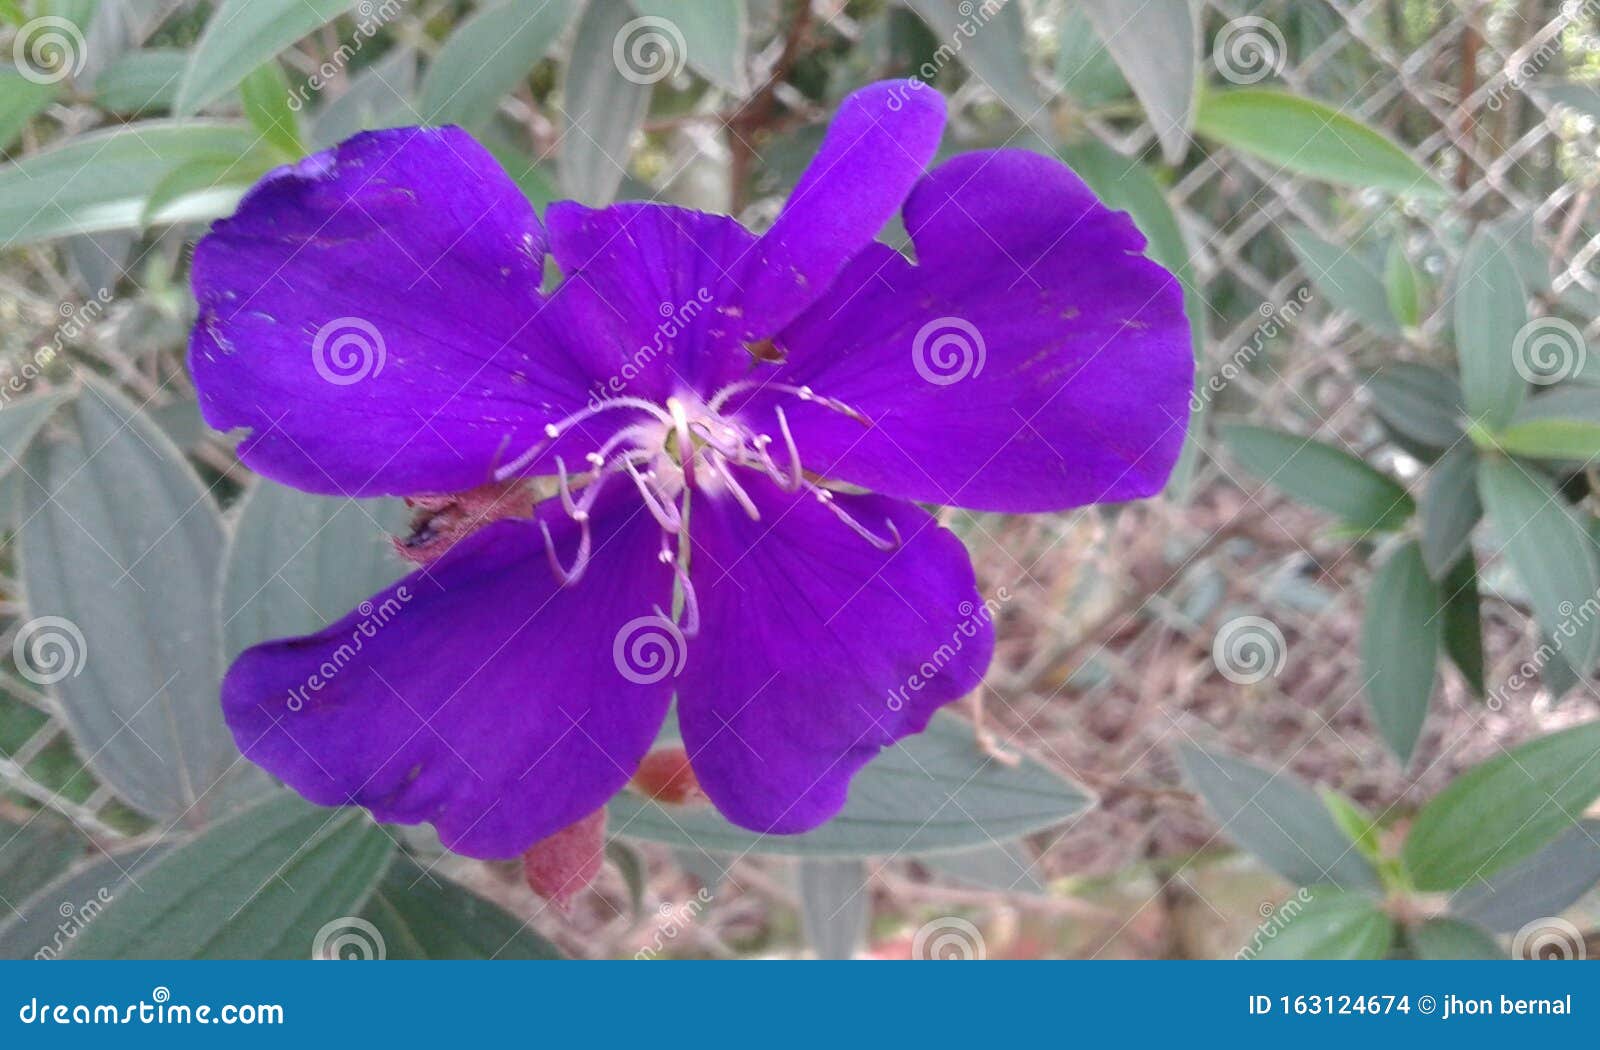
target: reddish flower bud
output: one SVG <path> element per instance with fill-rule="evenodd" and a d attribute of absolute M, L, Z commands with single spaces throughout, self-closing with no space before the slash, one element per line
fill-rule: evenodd
<path fill-rule="evenodd" d="M 652 752 L 644 758 L 632 780 L 632 787 L 658 802 L 678 804 L 704 800 L 705 796 L 701 791 L 685 750 L 680 747 L 669 747 Z"/>
<path fill-rule="evenodd" d="M 606 811 L 602 808 L 536 843 L 522 855 L 525 880 L 534 892 L 565 910 L 569 909 L 572 901 L 598 874 L 604 860 Z"/>

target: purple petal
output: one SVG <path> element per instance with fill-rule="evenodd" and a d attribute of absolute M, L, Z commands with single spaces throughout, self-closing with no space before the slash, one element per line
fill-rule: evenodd
<path fill-rule="evenodd" d="M 867 85 L 844 100 L 819 150 L 797 184 L 775 223 L 760 239 L 746 279 L 746 309 L 754 337 L 772 337 L 822 295 L 851 259 L 868 246 L 900 207 L 937 149 L 946 116 L 942 95 L 916 80 L 893 80 Z"/>
<path fill-rule="evenodd" d="M 671 572 L 657 560 L 659 530 L 635 499 L 604 499 L 595 512 L 594 556 L 585 576 L 569 588 L 554 584 L 538 527 L 525 520 L 499 522 L 464 541 L 429 569 L 413 574 L 317 635 L 256 646 L 237 659 L 222 685 L 227 720 L 244 754 L 315 803 L 327 805 L 361 804 L 381 821 L 434 823 L 448 848 L 475 857 L 509 857 L 598 808 L 625 784 L 650 746 L 668 707 L 673 678 L 623 677 L 610 655 L 623 628 L 671 595 Z M 576 528 L 563 518 L 551 521 L 561 557 L 572 559 Z"/>
<path fill-rule="evenodd" d="M 806 468 L 902 498 L 1004 512 L 1034 512 L 1148 496 L 1161 489 L 1181 449 L 1188 418 L 1193 363 L 1179 284 L 1169 273 L 1140 255 L 1145 242 L 1126 215 L 1106 209 L 1071 171 L 1055 160 L 1025 151 L 964 154 L 941 166 L 917 187 L 904 210 L 920 264 L 878 245 L 861 255 L 820 302 L 780 337 L 791 357 L 773 377 L 845 402 L 871 419 L 871 427 L 817 405 L 783 400 Z"/>
<path fill-rule="evenodd" d="M 888 553 L 868 543 L 807 494 L 786 494 L 763 478 L 741 476 L 763 517 L 754 522 L 731 498 L 696 501 L 692 569 L 703 621 L 679 687 L 678 712 L 684 743 L 700 785 L 725 816 L 741 826 L 764 832 L 798 833 L 827 820 L 843 805 L 850 780 L 880 749 L 923 729 L 936 709 L 971 691 L 981 681 L 993 651 L 993 624 L 976 589 L 968 554 L 959 540 L 914 505 L 874 496 L 835 496 L 836 502 L 866 528 L 887 537 L 891 520 L 905 542 Z"/>
<path fill-rule="evenodd" d="M 745 370 L 752 359 L 742 346 L 741 294 L 734 281 L 755 238 L 732 218 L 650 203 L 627 203 L 596 210 L 571 202 L 557 202 L 547 210 L 553 254 L 566 277 L 555 298 L 587 323 L 594 352 L 585 364 L 601 381 L 595 392 L 604 397 L 627 395 L 663 400 L 686 387 L 706 395 Z"/>
<path fill-rule="evenodd" d="M 303 490 L 354 495 L 402 494 L 466 489 L 487 481 L 496 465 L 542 439 L 542 425 L 582 407 L 591 382 L 567 344 L 579 337 L 568 323 L 542 314 L 543 231 L 529 203 L 486 151 L 461 130 L 404 128 L 358 135 L 336 148 L 270 174 L 245 199 L 234 217 L 218 222 L 196 249 L 193 282 L 201 311 L 191 339 L 190 360 L 206 422 L 219 429 L 250 428 L 239 454 L 254 470 Z"/>

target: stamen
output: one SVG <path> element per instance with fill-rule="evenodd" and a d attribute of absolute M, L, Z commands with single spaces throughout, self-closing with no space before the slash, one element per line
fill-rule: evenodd
<path fill-rule="evenodd" d="M 497 469 L 493 476 L 496 481 L 503 481 L 519 473 L 538 458 L 549 446 L 549 442 L 559 438 L 570 426 L 607 411 L 618 409 L 632 409 L 646 412 L 663 424 L 671 424 L 671 420 L 658 404 L 637 397 L 626 396 L 609 399 L 596 405 L 590 405 L 556 422 L 546 424 L 543 430 L 548 440 L 536 443 L 510 463 Z"/>
<path fill-rule="evenodd" d="M 545 544 L 549 565 L 560 586 L 567 586 L 578 581 L 586 570 L 591 555 L 591 527 L 586 513 L 579 521 L 581 533 L 578 552 L 572 568 L 568 570 L 561 565 L 548 524 L 541 520 L 539 524 Z"/>
<path fill-rule="evenodd" d="M 635 483 L 647 508 L 663 530 L 672 533 L 678 533 L 682 527 L 682 518 L 677 508 L 671 500 L 663 497 L 651 483 L 651 477 L 640 473 L 632 459 L 623 459 L 623 466 Z"/>
<path fill-rule="evenodd" d="M 834 495 L 830 490 L 809 486 L 820 503 L 834 514 L 838 519 L 879 550 L 887 552 L 899 548 L 903 543 L 901 535 L 893 520 L 886 517 L 885 522 L 893 538 L 885 539 L 871 532 L 835 502 Z"/>
<path fill-rule="evenodd" d="M 734 497 L 752 520 L 760 521 L 760 513 L 753 501 L 728 468 L 727 459 L 720 454 L 714 452 L 708 456 L 708 461 L 724 481 Z"/>

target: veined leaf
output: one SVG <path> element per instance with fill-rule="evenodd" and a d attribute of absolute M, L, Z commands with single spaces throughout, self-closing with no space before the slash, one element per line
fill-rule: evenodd
<path fill-rule="evenodd" d="M 1473 417 L 1491 429 L 1500 429 L 1512 420 L 1526 393 L 1527 381 L 1518 371 L 1515 348 L 1519 331 L 1527 321 L 1526 292 L 1523 282 L 1503 242 L 1488 227 L 1479 228 L 1467 245 L 1456 276 L 1454 330 L 1466 408 Z"/>
<path fill-rule="evenodd" d="M 1135 8 L 1116 0 L 1078 0 L 1078 5 L 1085 12 L 1144 109 L 1162 147 L 1163 156 L 1171 165 L 1181 161 L 1188 151 L 1190 129 L 1196 121 L 1195 98 L 1199 60 L 1199 27 L 1191 0 L 1149 0 Z M 1026 63 L 1015 63 L 1025 69 Z"/>
<path fill-rule="evenodd" d="M 1366 601 L 1361 646 L 1363 669 L 1369 706 L 1380 733 L 1403 766 L 1409 763 L 1431 699 L 1443 623 L 1441 594 L 1429 576 L 1417 543 L 1409 542 L 1395 550 L 1376 574 Z"/>
<path fill-rule="evenodd" d="M 563 141 L 560 163 L 563 187 L 569 196 L 594 207 L 610 203 L 627 172 L 634 138 L 648 110 L 653 84 L 647 79 L 626 76 L 612 60 L 613 41 L 626 31 L 629 12 L 624 4 L 592 5 L 581 16 L 565 76 L 563 91 L 563 113 L 572 126 Z"/>
<path fill-rule="evenodd" d="M 742 94 L 747 88 L 745 73 L 747 22 L 744 0 L 702 0 L 689 4 L 667 0 L 632 0 L 632 7 L 644 18 L 655 20 L 656 25 L 641 23 L 617 45 L 624 51 L 640 39 L 636 34 L 654 32 L 669 45 L 674 46 L 681 41 L 688 64 L 709 81 L 735 94 Z M 680 56 L 663 55 L 668 62 L 677 62 Z"/>
<path fill-rule="evenodd" d="M 429 872 L 409 859 L 397 857 L 360 913 L 377 931 L 387 959 L 427 960 L 560 959 L 565 957 L 557 947 L 513 915 L 451 881 Z M 368 942 L 361 936 L 365 931 L 353 928 L 352 950 L 358 957 Z"/>
<path fill-rule="evenodd" d="M 173 106 L 178 115 L 192 115 L 239 84 L 245 76 L 305 36 L 352 8 L 356 0 L 222 0 L 212 15 L 190 57 Z"/>
<path fill-rule="evenodd" d="M 1328 444 L 1263 427 L 1234 425 L 1222 428 L 1222 436 L 1230 452 L 1247 470 L 1300 501 L 1334 514 L 1360 529 L 1384 531 L 1400 528 L 1416 510 L 1413 500 L 1401 485 L 1350 454 Z"/>
<path fill-rule="evenodd" d="M 512 0 L 479 10 L 452 33 L 432 61 L 424 77 L 418 107 L 427 124 L 459 124 L 472 130 L 490 121 L 500 98 L 514 90 L 546 53 L 580 6 L 575 0 L 547 0 L 535 5 Z"/>

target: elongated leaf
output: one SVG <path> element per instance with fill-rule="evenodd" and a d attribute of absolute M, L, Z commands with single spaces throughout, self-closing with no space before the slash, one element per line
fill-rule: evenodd
<path fill-rule="evenodd" d="M 0 152 L 10 148 L 29 121 L 52 101 L 60 90 L 60 83 L 26 77 L 11 67 L 0 67 Z"/>
<path fill-rule="evenodd" d="M 1514 420 L 1514 424 L 1551 420 L 1577 420 L 1600 425 L 1600 396 L 1590 387 L 1574 385 L 1563 385 L 1532 396 L 1524 402 Z"/>
<path fill-rule="evenodd" d="M 1046 890 L 1033 859 L 1021 843 L 1011 842 L 955 852 L 934 854 L 919 858 L 920 862 L 935 873 L 978 888 L 1008 893 L 1044 894 Z"/>
<path fill-rule="evenodd" d="M 1382 737 L 1404 766 L 1409 763 L 1431 699 L 1443 625 L 1441 594 L 1428 574 L 1418 544 L 1410 542 L 1395 550 L 1376 575 L 1366 601 L 1361 647 L 1367 702 Z"/>
<path fill-rule="evenodd" d="M 1481 698 L 1486 695 L 1485 664 L 1478 577 L 1475 559 L 1469 553 L 1458 561 L 1440 586 L 1444 601 L 1442 646 L 1445 652 L 1463 676 L 1475 695 Z"/>
<path fill-rule="evenodd" d="M 733 853 L 786 854 L 804 856 L 866 856 L 955 850 L 1017 837 L 1059 823 L 1085 808 L 1091 800 L 1083 790 L 1030 758 L 1011 768 L 983 754 L 974 742 L 971 726 L 950 715 L 938 715 L 924 733 L 909 737 L 876 758 L 854 779 L 845 808 L 829 822 L 806 834 L 763 836 L 734 827 L 708 807 L 662 807 L 627 791 L 610 803 L 611 826 L 625 836 Z"/>
<path fill-rule="evenodd" d="M 0 477 L 4 476 L 21 461 L 31 443 L 43 425 L 68 397 L 65 393 L 51 392 L 0 405 Z"/>
<path fill-rule="evenodd" d="M 277 61 L 269 61 L 245 77 L 240 84 L 240 95 L 246 117 L 268 143 L 287 160 L 295 160 L 307 153 L 300 135 L 298 116 L 290 106 L 290 88 Z"/>
<path fill-rule="evenodd" d="M 13 902 L 15 910 L 7 909 L 5 919 L 0 921 L 0 959 L 54 960 L 66 953 L 84 927 L 98 917 L 110 903 L 125 893 L 138 893 L 138 878 L 168 850 L 166 843 L 143 848 L 135 848 L 112 854 L 101 852 L 66 871 L 24 899 Z"/>
<path fill-rule="evenodd" d="M 1428 366 L 1399 362 L 1387 366 L 1369 378 L 1367 387 L 1378 415 L 1395 432 L 1420 445 L 1437 451 L 1451 448 L 1460 441 L 1464 433 L 1465 409 L 1459 385 L 1453 376 Z"/>
<path fill-rule="evenodd" d="M 221 153 L 194 157 L 168 172 L 151 190 L 140 216 L 140 225 L 147 226 L 183 221 L 190 217 L 187 202 L 198 199 L 238 201 L 254 182 L 274 164 L 266 150 L 260 149 L 241 156 Z M 226 210 L 219 202 L 217 210 Z"/>
<path fill-rule="evenodd" d="M 427 960 L 432 959 L 484 960 L 493 959 L 559 959 L 565 957 L 558 948 L 511 914 L 451 881 L 430 873 L 407 858 L 396 857 L 360 914 L 377 929 L 387 959 Z M 353 944 L 359 951 L 362 941 Z"/>
<path fill-rule="evenodd" d="M 1328 444 L 1263 427 L 1235 425 L 1222 428 L 1222 435 L 1230 452 L 1245 469 L 1301 501 L 1332 513 L 1360 529 L 1391 530 L 1401 527 L 1416 510 L 1413 501 L 1403 487 L 1354 456 Z"/>
<path fill-rule="evenodd" d="M 256 133 L 242 126 L 201 121 L 174 122 L 156 121 L 127 125 L 79 136 L 59 147 L 0 168 L 0 247 L 10 247 L 68 234 L 139 227 L 147 196 L 170 171 L 197 157 L 219 154 L 243 155 L 255 141 Z M 167 220 L 211 218 L 224 213 L 238 198 L 232 193 L 191 195 L 167 210 Z"/>
<path fill-rule="evenodd" d="M 97 775 L 137 809 L 160 819 L 188 815 L 238 754 L 222 721 L 216 694 L 221 673 L 219 629 L 214 606 L 223 540 L 217 509 L 181 453 L 149 418 L 113 390 L 91 381 L 71 406 L 76 435 L 31 451 L 20 541 L 21 572 L 33 631 L 32 677 L 52 685 L 78 748 Z"/>
<path fill-rule="evenodd" d="M 675 45 L 681 40 L 688 64 L 709 81 L 736 94 L 746 91 L 745 63 L 748 29 L 744 0 L 702 0 L 689 4 L 667 0 L 632 0 L 632 7 L 644 18 L 655 20 L 657 24 L 639 23 L 633 30 L 634 34 L 654 31 L 664 40 Z M 631 33 L 621 46 L 623 54 L 639 38 Z"/>
<path fill-rule="evenodd" d="M 110 112 L 133 115 L 172 108 L 178 87 L 188 63 L 188 53 L 182 49 L 170 48 L 127 52 L 111 63 L 95 80 L 95 103 Z"/>
<path fill-rule="evenodd" d="M 1403 328 L 1414 328 L 1420 323 L 1422 310 L 1420 278 L 1416 270 L 1411 264 L 1400 241 L 1396 240 L 1391 246 L 1386 263 L 1385 286 L 1391 311 L 1395 319 Z"/>
<path fill-rule="evenodd" d="M 1513 419 L 1526 393 L 1527 382 L 1517 369 L 1517 334 L 1527 321 L 1526 292 L 1523 282 L 1503 242 L 1488 227 L 1479 228 L 1467 245 L 1458 270 L 1454 294 L 1455 312 L 1454 328 L 1465 403 L 1470 414 L 1492 430 L 1502 428 Z"/>
<path fill-rule="evenodd" d="M 139 878 L 140 891 L 119 896 L 71 945 L 70 957 L 82 959 L 308 959 L 353 923 L 392 857 L 393 842 L 358 809 L 334 810 L 313 806 L 290 793 L 279 793 L 221 822 L 171 851 Z"/>
<path fill-rule="evenodd" d="M 9 916 L 24 899 L 48 883 L 67 868 L 87 847 L 87 840 L 71 826 L 45 815 L 35 815 L 22 822 L 0 821 L 0 913 Z"/>
<path fill-rule="evenodd" d="M 353 7 L 356 0 L 222 0 L 212 15 L 189 60 L 175 100 L 174 111 L 181 115 L 191 115 L 238 85 L 245 76 L 305 36 Z"/>
<path fill-rule="evenodd" d="M 1431 578 L 1442 580 L 1469 549 L 1472 531 L 1483 514 L 1477 486 L 1478 457 L 1471 444 L 1462 443 L 1444 455 L 1435 466 L 1427 482 L 1421 502 L 1421 550 Z"/>
<path fill-rule="evenodd" d="M 1296 885 L 1328 884 L 1346 889 L 1374 889 L 1380 884 L 1374 869 L 1334 819 L 1318 794 L 1287 770 L 1271 771 L 1224 751 L 1180 743 L 1176 751 L 1186 782 L 1202 797 L 1221 826 L 1222 832 Z"/>
<path fill-rule="evenodd" d="M 1403 848 L 1403 858 L 1417 888 L 1428 892 L 1454 891 L 1525 861 L 1576 824 L 1585 809 L 1600 795 L 1600 723 L 1588 723 L 1529 742 L 1469 769 L 1431 800 L 1416 817 Z"/>
<path fill-rule="evenodd" d="M 546 53 L 580 6 L 575 0 L 548 0 L 534 5 L 514 0 L 484 8 L 461 24 L 446 41 L 430 65 L 423 79 L 419 108 L 427 124 L 457 124 L 473 129 L 489 122 L 499 100 L 517 86 Z M 619 1 L 604 6 L 621 8 Z M 605 61 L 611 64 L 609 49 Z"/>
<path fill-rule="evenodd" d="M 1315 889 L 1309 903 L 1299 904 L 1299 898 L 1292 898 L 1278 909 L 1257 932 L 1255 942 L 1263 946 L 1253 957 L 1260 959 L 1350 960 L 1383 958 L 1395 937 L 1393 924 L 1374 899 L 1363 894 L 1341 892 L 1320 887 Z"/>
<path fill-rule="evenodd" d="M 624 4 L 591 5 L 580 19 L 566 73 L 563 91 L 564 117 L 571 125 L 563 140 L 560 165 L 563 186 L 569 196 L 594 207 L 610 203 L 626 174 L 634 138 L 648 109 L 653 86 L 648 79 L 627 76 L 612 59 L 613 41 L 623 32 L 630 13 Z"/>
<path fill-rule="evenodd" d="M 1567 419 L 1551 418 L 1515 422 L 1494 435 L 1495 442 L 1506 451 L 1515 455 L 1533 458 L 1577 461 L 1585 464 L 1600 456 L 1600 422 L 1582 419 Z"/>
<path fill-rule="evenodd" d="M 959 39 L 958 59 L 965 68 L 999 98 L 1019 123 L 1044 128 L 1047 111 L 1025 59 L 1028 50 L 1026 29 L 1020 4 L 976 5 L 958 0 L 903 0 L 928 26 L 941 43 Z"/>
<path fill-rule="evenodd" d="M 1522 862 L 1504 868 L 1483 879 L 1473 879 L 1451 896 L 1450 913 L 1494 932 L 1512 932 L 1541 917 L 1560 915 L 1600 880 L 1600 821 L 1584 820 Z"/>
<path fill-rule="evenodd" d="M 1150 0 L 1135 8 L 1117 0 L 1077 0 L 1146 112 L 1168 163 L 1178 163 L 1187 152 L 1189 132 L 1195 121 L 1195 89 L 1198 81 L 1199 29 L 1191 0 Z"/>
<path fill-rule="evenodd" d="M 1128 96 L 1131 89 L 1083 10 L 1075 5 L 1067 5 L 1056 33 L 1058 48 L 1055 74 L 1058 87 L 1081 107 L 1092 109 Z"/>
<path fill-rule="evenodd" d="M 798 878 L 802 923 L 808 939 L 818 959 L 848 959 L 853 957 L 864 941 L 870 918 L 870 891 L 867 887 L 867 866 L 861 859 L 808 859 L 800 861 Z"/>
<path fill-rule="evenodd" d="M 1488 960 L 1505 959 L 1507 954 L 1484 929 L 1459 919 L 1438 918 L 1428 920 L 1408 931 L 1407 940 L 1416 958 L 1450 960 Z"/>
<path fill-rule="evenodd" d="M 1388 297 L 1381 277 L 1353 249 L 1332 244 L 1319 238 L 1306 227 L 1294 226 L 1285 231 L 1291 247 L 1315 288 L 1335 306 L 1353 315 L 1364 324 L 1378 332 L 1393 333 L 1399 331 L 1388 305 Z"/>
<path fill-rule="evenodd" d="M 1527 592 L 1535 614 L 1547 635 L 1562 646 L 1563 654 L 1577 671 L 1588 672 L 1600 651 L 1600 618 L 1585 614 L 1585 608 L 1600 591 L 1600 566 L 1596 565 L 1595 542 L 1559 493 L 1544 480 L 1512 461 L 1497 457 L 1484 457 L 1479 468 L 1480 493 L 1487 515 L 1502 540 L 1504 553 Z"/>
<path fill-rule="evenodd" d="M 417 79 L 417 57 L 410 48 L 398 47 L 353 78 L 345 91 L 322 108 L 311 121 L 310 139 L 314 148 L 325 149 L 361 131 L 407 125 L 416 122 L 416 114 L 409 101 L 415 91 Z"/>
<path fill-rule="evenodd" d="M 402 576 L 407 568 L 394 553 L 387 537 L 402 531 L 406 515 L 402 504 L 351 500 L 306 494 L 259 479 L 240 503 L 225 561 L 221 611 L 226 655 L 230 659 L 252 645 L 272 639 L 305 635 L 321 629 Z"/>
<path fill-rule="evenodd" d="M 1439 198 L 1447 192 L 1399 146 L 1364 123 L 1322 102 L 1271 89 L 1244 88 L 1206 93 L 1200 100 L 1195 121 L 1197 134 L 1268 161 L 1286 171 L 1335 184 L 1382 190 L 1398 194 Z"/>

